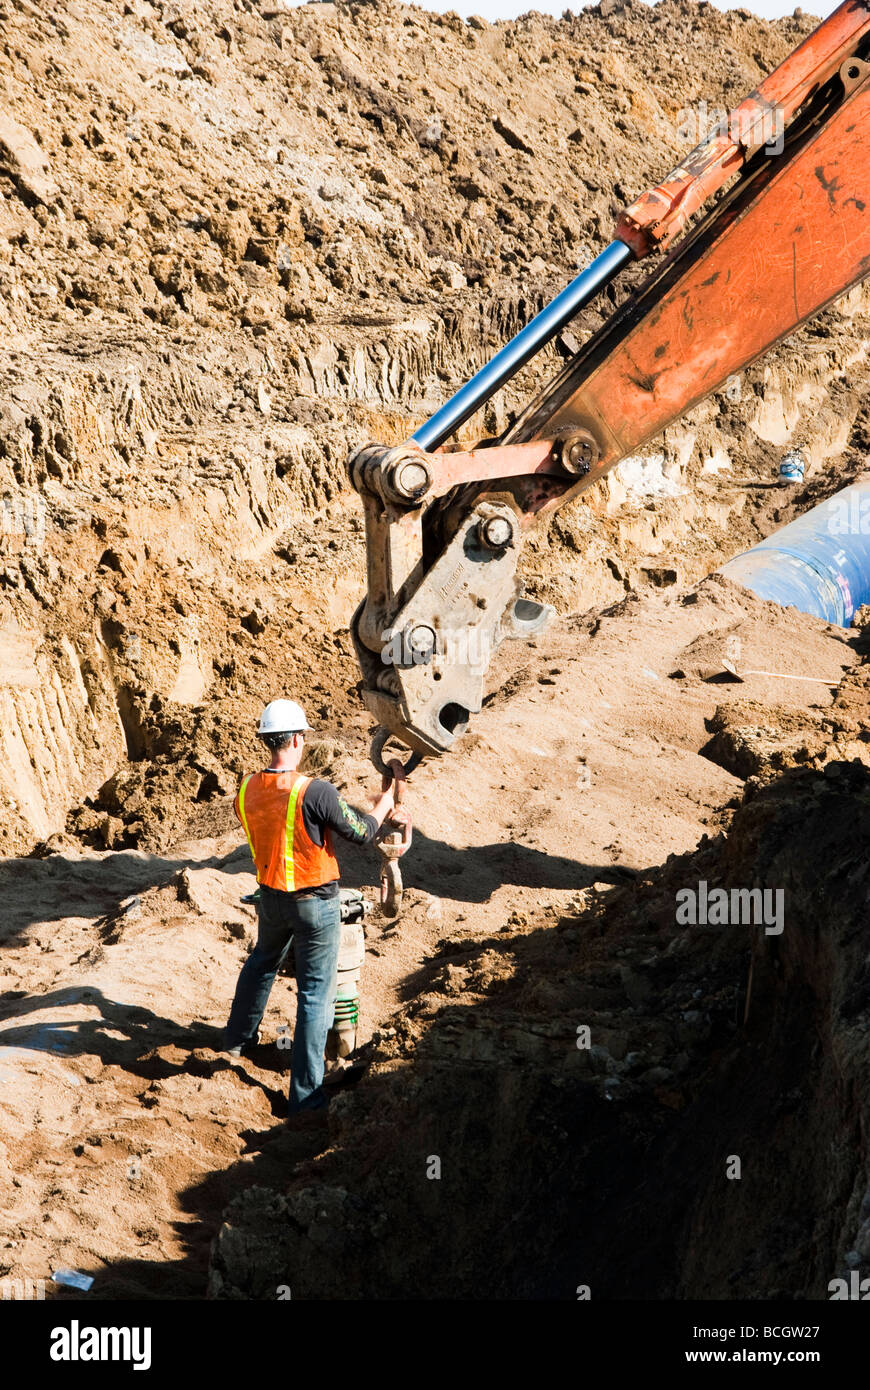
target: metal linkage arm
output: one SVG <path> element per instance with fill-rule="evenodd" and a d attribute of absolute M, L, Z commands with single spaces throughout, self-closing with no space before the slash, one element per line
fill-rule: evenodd
<path fill-rule="evenodd" d="M 463 510 L 459 523 L 449 536 L 438 535 L 429 510 L 437 513 L 437 500 L 470 478 L 491 478 L 490 467 L 499 450 L 477 450 L 466 455 L 426 453 L 410 443 L 391 450 L 369 445 L 350 460 L 351 477 L 362 497 L 365 515 L 368 575 L 368 595 L 352 621 L 352 633 L 363 676 L 363 699 L 379 724 L 423 757 L 447 751 L 483 702 L 483 677 L 493 651 L 507 637 L 528 636 L 544 627 L 552 611 L 525 598 L 516 574 L 521 516 L 508 494 Z M 577 473 L 568 472 L 585 443 L 557 440 L 509 449 L 500 469 L 524 477 L 529 470 L 570 483 Z"/>

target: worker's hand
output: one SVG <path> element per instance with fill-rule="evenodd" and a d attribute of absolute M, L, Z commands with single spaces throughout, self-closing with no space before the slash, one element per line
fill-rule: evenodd
<path fill-rule="evenodd" d="M 391 823 L 396 826 L 403 826 L 410 823 L 411 818 L 409 812 L 403 807 L 396 806 L 392 811 L 389 818 Z"/>
<path fill-rule="evenodd" d="M 392 788 L 394 783 L 404 782 L 405 778 L 403 765 L 397 757 L 389 761 L 387 765 L 390 769 L 390 774 L 382 774 L 382 790 L 386 792 Z"/>
<path fill-rule="evenodd" d="M 372 813 L 380 826 L 388 818 L 398 824 L 405 824 L 407 817 L 396 809 L 401 800 L 405 784 L 405 779 L 403 765 L 397 757 L 387 763 L 391 773 L 382 775 L 382 791 L 380 797 L 373 799 Z"/>
<path fill-rule="evenodd" d="M 395 801 L 391 785 L 378 796 L 372 798 L 372 814 L 380 827 L 384 821 L 393 812 Z"/>

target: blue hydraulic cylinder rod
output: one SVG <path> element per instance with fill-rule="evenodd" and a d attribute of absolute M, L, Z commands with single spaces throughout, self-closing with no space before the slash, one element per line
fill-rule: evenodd
<path fill-rule="evenodd" d="M 847 627 L 858 607 L 870 601 L 870 481 L 850 485 L 765 539 L 750 550 L 739 554 L 720 568 L 719 572 L 763 598 L 784 606 L 791 606 L 836 625 Z"/>
<path fill-rule="evenodd" d="M 614 241 L 552 301 L 538 314 L 425 423 L 411 437 L 425 450 L 434 450 L 484 404 L 580 311 L 618 272 L 633 257 L 629 247 L 621 241 Z"/>

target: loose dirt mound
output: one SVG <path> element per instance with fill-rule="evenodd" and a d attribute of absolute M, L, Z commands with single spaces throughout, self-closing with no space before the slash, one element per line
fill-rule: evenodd
<path fill-rule="evenodd" d="M 175 836 L 228 827 L 225 796 L 254 751 L 247 733 L 261 701 L 289 689 L 310 703 L 327 736 L 362 746 L 347 624 L 364 585 L 361 533 L 343 473 L 348 450 L 367 437 L 400 440 L 611 237 L 614 213 L 686 153 L 689 121 L 739 99 L 812 28 L 808 16 L 766 24 L 747 13 L 683 4 L 607 6 L 557 21 L 538 15 L 494 26 L 391 4 L 281 6 L 238 4 L 63 3 L 8 7 L 0 56 L 0 296 L 7 332 L 0 354 L 1 648 L 0 847 L 18 853 L 65 829 L 96 847 L 165 848 Z M 856 292 L 556 519 L 525 556 L 532 591 L 569 613 L 635 589 L 697 579 L 791 510 L 769 482 L 787 444 L 806 449 L 812 490 L 829 490 L 856 466 L 848 435 L 861 399 L 867 338 L 866 300 Z M 600 321 L 606 295 L 472 427 L 478 436 L 500 429 L 533 388 Z"/>

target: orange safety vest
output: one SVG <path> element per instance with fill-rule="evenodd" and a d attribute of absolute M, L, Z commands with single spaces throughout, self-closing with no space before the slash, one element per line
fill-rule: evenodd
<path fill-rule="evenodd" d="M 302 810 L 304 795 L 312 779 L 295 772 L 269 772 L 262 771 L 245 776 L 233 806 L 246 834 L 260 884 L 291 893 L 319 886 L 339 879 L 339 865 L 332 846 L 330 829 L 326 828 L 322 848 L 313 841 L 305 828 Z"/>

